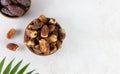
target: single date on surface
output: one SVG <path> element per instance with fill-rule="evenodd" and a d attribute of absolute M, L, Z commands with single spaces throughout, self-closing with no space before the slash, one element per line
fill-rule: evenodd
<path fill-rule="evenodd" d="M 10 50 L 12 51 L 16 51 L 20 48 L 19 47 L 17 44 L 13 43 L 8 43 L 6 47 Z"/>
<path fill-rule="evenodd" d="M 6 36 L 7 38 L 8 39 L 12 39 L 16 33 L 16 29 L 12 28 L 7 32 Z"/>
<path fill-rule="evenodd" d="M 51 18 L 48 18 L 43 15 L 42 14 L 39 18 L 35 19 L 26 27 L 25 32 L 24 38 L 24 42 L 29 49 L 34 53 L 38 55 L 48 55 L 52 54 L 58 50 L 60 48 L 61 48 L 63 40 L 64 40 L 66 34 L 65 33 L 64 29 L 62 29 L 62 27 L 57 23 L 55 19 Z"/>
<path fill-rule="evenodd" d="M 2 14 L 8 17 L 12 17 L 11 18 L 23 16 L 28 10 L 29 9 L 31 4 L 31 0 L 0 0 L 0 10 Z"/>

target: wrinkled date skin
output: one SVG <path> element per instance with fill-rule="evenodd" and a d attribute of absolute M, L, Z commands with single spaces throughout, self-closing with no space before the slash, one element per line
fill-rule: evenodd
<path fill-rule="evenodd" d="M 28 10 L 29 9 L 31 4 L 31 0 L 0 0 L 0 10 L 2 14 L 8 17 L 12 17 L 11 18 L 23 16 Z"/>
<path fill-rule="evenodd" d="M 55 19 L 51 18 L 48 18 L 43 15 L 42 14 L 39 18 L 35 19 L 26 27 L 25 32 L 24 38 L 24 42 L 29 49 L 34 53 L 38 55 L 40 55 L 44 56 L 49 55 L 54 53 L 59 49 L 61 48 L 62 44 L 63 41 L 66 35 L 64 29 L 62 29 L 62 27 L 57 23 Z"/>

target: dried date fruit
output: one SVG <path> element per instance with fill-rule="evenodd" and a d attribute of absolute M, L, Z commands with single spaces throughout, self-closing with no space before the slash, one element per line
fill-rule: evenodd
<path fill-rule="evenodd" d="M 40 41 L 39 39 L 39 44 L 41 52 L 43 52 L 43 53 L 47 51 L 48 49 L 48 44 L 46 40 L 45 39 L 41 39 Z"/>
<path fill-rule="evenodd" d="M 29 24 L 29 28 L 35 30 L 36 30 L 40 29 L 43 25 L 45 23 L 40 22 L 40 20 L 39 19 L 35 19 L 31 24 L 30 26 Z"/>
<path fill-rule="evenodd" d="M 2 8 L 1 11 L 5 13 L 2 14 L 7 14 L 11 16 L 16 16 L 14 15 L 6 8 Z"/>
<path fill-rule="evenodd" d="M 7 8 L 10 12 L 16 16 L 21 16 L 25 13 L 23 9 L 17 6 L 13 5 L 8 5 Z"/>
<path fill-rule="evenodd" d="M 25 38 L 24 41 L 25 45 L 30 39 L 30 38 L 26 33 L 24 37 Z"/>
<path fill-rule="evenodd" d="M 30 6 L 30 0 L 17 0 L 17 2 L 25 6 Z"/>
<path fill-rule="evenodd" d="M 35 45 L 33 48 L 33 52 L 36 54 L 38 54 L 42 53 L 40 49 L 40 46 L 39 45 Z"/>
<path fill-rule="evenodd" d="M 14 38 L 12 37 L 16 34 L 16 30 L 13 28 L 9 30 L 6 36 L 8 39 Z"/>
<path fill-rule="evenodd" d="M 44 15 L 41 15 L 39 18 L 41 22 L 46 23 L 48 22 L 47 16 L 46 18 Z"/>
<path fill-rule="evenodd" d="M 58 40 L 57 39 L 56 45 L 58 49 L 62 47 L 62 42 Z"/>
<path fill-rule="evenodd" d="M 57 36 L 55 35 L 51 35 L 50 38 L 50 42 L 56 42 L 57 40 Z"/>
<path fill-rule="evenodd" d="M 47 25 L 44 25 L 41 30 L 41 37 L 45 38 L 48 37 L 49 31 L 49 27 L 48 29 Z"/>
<path fill-rule="evenodd" d="M 55 25 L 49 25 L 49 32 L 53 32 L 55 29 Z"/>
<path fill-rule="evenodd" d="M 51 18 L 49 21 L 49 24 L 56 25 L 56 23 L 57 23 L 55 19 Z"/>
<path fill-rule="evenodd" d="M 34 41 L 30 40 L 31 41 L 28 41 L 26 45 L 30 47 L 34 46 L 35 45 Z"/>
<path fill-rule="evenodd" d="M 23 16 L 29 9 L 31 4 L 31 0 L 0 0 L 0 5 L 1 9 L 0 7 L 0 12 L 4 15 L 8 17 L 12 17 L 11 18 Z"/>
<path fill-rule="evenodd" d="M 6 6 L 11 4 L 11 1 L 9 0 L 1 0 L 0 3 L 1 1 L 1 5 Z"/>
<path fill-rule="evenodd" d="M 9 43 L 9 45 L 8 43 L 6 47 L 10 50 L 12 51 L 16 51 L 20 48 L 19 47 L 17 44 L 13 43 Z"/>
<path fill-rule="evenodd" d="M 42 55 L 46 56 L 44 55 L 49 55 L 54 53 L 59 49 L 62 47 L 62 43 L 64 39 L 66 34 L 65 33 L 65 32 L 62 28 L 56 21 L 54 18 L 47 18 L 47 17 L 43 15 L 42 14 L 39 18 L 35 19 L 29 24 L 28 25 L 25 30 L 24 41 L 29 50 L 38 55 Z"/>
<path fill-rule="evenodd" d="M 37 37 L 37 31 L 27 29 L 26 31 L 26 35 L 30 37 L 31 38 L 33 38 Z"/>
<path fill-rule="evenodd" d="M 59 38 L 62 42 L 64 40 L 65 36 L 66 36 L 65 31 L 64 29 L 59 29 Z"/>

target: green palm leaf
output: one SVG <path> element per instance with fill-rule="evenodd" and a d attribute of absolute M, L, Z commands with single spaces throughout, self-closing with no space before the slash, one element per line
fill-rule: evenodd
<path fill-rule="evenodd" d="M 16 64 L 15 67 L 11 70 L 10 74 L 15 74 L 20 66 L 23 60 L 22 60 Z"/>
<path fill-rule="evenodd" d="M 0 62 L 0 74 L 1 74 L 2 69 L 5 61 L 6 57 Z"/>
<path fill-rule="evenodd" d="M 30 64 L 30 63 L 24 66 L 24 67 L 19 70 L 17 74 L 23 74 L 24 72 Z"/>
<path fill-rule="evenodd" d="M 31 71 L 25 74 L 31 74 L 36 70 L 33 70 Z"/>
<path fill-rule="evenodd" d="M 19 70 L 19 68 L 21 65 L 23 61 L 24 60 L 19 61 L 12 69 L 12 63 L 14 62 L 15 58 L 11 60 L 7 66 L 6 66 L 5 70 L 3 70 L 3 73 L 2 72 L 2 70 L 4 66 L 5 61 L 6 57 L 3 59 L 2 60 L 0 63 L 0 74 L 17 74 L 23 74 L 26 70 L 30 64 L 31 63 L 29 63 L 24 66 Z M 33 70 L 26 73 L 27 74 L 31 74 L 36 70 Z M 17 72 L 18 73 L 16 73 L 16 72 Z"/>
<path fill-rule="evenodd" d="M 15 57 L 7 66 L 4 71 L 3 74 L 9 74 L 10 70 L 11 70 L 12 64 L 15 59 Z"/>

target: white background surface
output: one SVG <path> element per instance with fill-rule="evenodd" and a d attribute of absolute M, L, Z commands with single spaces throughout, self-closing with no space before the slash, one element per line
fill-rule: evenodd
<path fill-rule="evenodd" d="M 24 16 L 20 18 L 16 19 L 10 19 L 0 15 L 0 59 L 2 59 L 5 55 L 7 58 L 7 62 L 13 58 L 16 57 L 16 62 L 21 59 L 23 59 L 25 64 L 30 62 L 31 64 L 28 70 L 30 70 L 34 68 L 41 74 L 120 74 L 120 0 L 32 0 L 32 5 L 30 11 Z M 49 17 L 51 17 L 56 18 L 56 19 L 66 31 L 67 35 L 65 41 L 64 41 L 62 49 L 50 56 L 45 57 L 41 56 L 38 56 L 32 53 L 27 49 L 23 43 L 23 37 L 25 28 L 30 21 L 32 21 L 32 19 L 37 18 L 37 17 L 42 14 L 43 14 Z M 8 51 L 10 50 L 6 49 L 6 44 L 10 42 L 14 42 L 19 44 L 20 46 L 20 50 L 16 52 Z M 6 34 L 9 29 L 14 27 L 18 30 L 19 30 L 17 35 L 11 40 L 6 39 Z"/>

